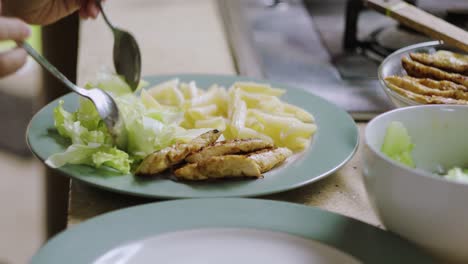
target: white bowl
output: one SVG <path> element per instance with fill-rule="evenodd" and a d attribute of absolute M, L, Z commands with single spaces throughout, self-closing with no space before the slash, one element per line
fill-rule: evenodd
<path fill-rule="evenodd" d="M 468 168 L 468 106 L 422 105 L 401 108 L 382 114 L 370 121 L 365 130 L 364 175 L 365 186 L 372 204 L 378 215 L 386 228 L 414 242 L 427 249 L 436 256 L 462 263 L 468 263 L 468 184 L 447 180 L 432 173 L 438 170 L 442 166 L 447 169 L 456 166 Z M 409 168 L 386 157 L 380 150 L 387 127 L 391 121 L 401 121 L 407 129 L 415 146 L 413 152 L 413 156 L 417 169 Z"/>

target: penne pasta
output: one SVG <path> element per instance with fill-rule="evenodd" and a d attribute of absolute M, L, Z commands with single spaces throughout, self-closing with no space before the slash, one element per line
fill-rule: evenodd
<path fill-rule="evenodd" d="M 146 107 L 159 110 L 154 114 L 158 114 L 169 106 L 182 108 L 184 112 L 183 119 L 178 123 L 182 128 L 199 132 L 195 129 L 217 129 L 221 131 L 226 139 L 240 139 L 255 138 L 262 139 L 278 146 L 286 147 L 298 151 L 304 149 L 308 144 L 310 138 L 315 132 L 317 127 L 314 123 L 314 116 L 301 108 L 281 101 L 279 97 L 284 94 L 285 90 L 272 87 L 266 84 L 250 82 L 236 82 L 228 89 L 213 84 L 208 90 L 199 89 L 195 82 L 181 83 L 176 79 L 158 85 L 147 91 L 142 91 L 141 96 Z M 173 120 L 179 120 L 175 116 Z"/>

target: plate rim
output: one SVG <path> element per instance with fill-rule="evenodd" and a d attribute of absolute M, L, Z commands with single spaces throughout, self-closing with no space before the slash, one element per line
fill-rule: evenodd
<path fill-rule="evenodd" d="M 283 233 L 315 241 L 334 248 L 351 256 L 361 261 L 375 258 L 383 252 L 387 255 L 393 255 L 387 263 L 415 263 L 414 260 L 426 260 L 422 263 L 435 263 L 433 257 L 420 247 L 395 233 L 381 229 L 365 222 L 343 215 L 316 207 L 289 202 L 263 199 L 243 198 L 201 198 L 197 199 L 180 199 L 148 203 L 129 207 L 108 212 L 75 225 L 56 235 L 40 248 L 31 259 L 31 264 L 54 263 L 49 261 L 58 256 L 65 258 L 69 257 L 68 253 L 74 252 L 77 246 L 82 249 L 86 247 L 92 248 L 96 251 L 94 255 L 85 257 L 95 260 L 115 248 L 145 239 L 175 232 L 201 229 L 226 228 L 250 229 Z M 115 237 L 106 237 L 106 233 L 114 232 L 120 225 L 131 226 L 146 220 L 148 216 L 160 220 L 157 228 L 153 222 L 146 222 L 142 228 L 144 232 L 130 228 L 118 235 L 123 239 L 115 242 Z M 182 212 L 184 213 L 188 210 L 198 210 L 202 212 L 196 216 L 194 222 L 184 220 L 176 217 Z M 100 245 L 101 249 L 93 247 L 92 243 L 87 243 L 86 236 L 91 236 L 103 237 Z M 252 217 L 246 217 L 242 214 L 251 213 L 261 207 L 263 212 Z M 302 216 L 310 217 L 308 221 L 295 222 L 290 220 Z M 363 233 L 352 233 L 342 232 L 343 225 L 350 230 L 357 230 Z M 272 215 L 276 217 L 273 224 L 263 222 L 264 218 L 271 219 Z M 64 245 L 71 252 L 64 252 L 60 250 Z M 232 223 L 227 223 L 222 221 L 233 217 Z M 384 247 L 382 243 L 394 246 L 390 248 Z M 393 254 L 395 250 L 405 254 Z M 146 218 L 140 219 L 143 212 Z M 172 221 L 182 223 L 173 225 Z M 161 217 L 165 212 L 165 216 L 161 222 Z M 325 222 L 319 222 L 313 220 L 325 220 Z M 382 251 L 375 254 L 374 250 Z M 380 248 L 376 242 L 381 242 Z M 205 221 L 201 225 L 198 221 Z M 342 237 L 335 237 L 338 233 Z M 401 261 L 394 262 L 396 258 Z M 362 235 L 361 239 L 356 235 Z M 348 240 L 343 242 L 342 238 Z"/>
<path fill-rule="evenodd" d="M 331 169 L 312 178 L 292 184 L 270 190 L 256 191 L 249 193 L 236 193 L 224 195 L 183 195 L 159 194 L 144 192 L 140 192 L 104 185 L 88 180 L 83 177 L 79 177 L 69 174 L 64 167 L 56 168 L 52 168 L 45 163 L 45 159 L 40 156 L 35 150 L 31 143 L 30 132 L 33 121 L 45 110 L 58 101 L 70 96 L 77 96 L 72 91 L 53 100 L 40 108 L 33 116 L 29 122 L 26 131 L 26 142 L 31 152 L 48 168 L 58 171 L 65 176 L 69 178 L 89 185 L 104 190 L 127 195 L 146 198 L 173 199 L 198 198 L 217 198 L 240 197 L 253 197 L 269 195 L 288 191 L 299 188 L 320 180 L 329 176 L 337 171 L 347 164 L 355 155 L 360 144 L 360 140 L 361 136 L 355 120 L 351 116 L 349 113 L 335 104 L 313 93 L 290 84 L 286 84 L 272 80 L 262 79 L 241 75 L 219 74 L 189 73 L 175 73 L 173 74 L 156 74 L 143 76 L 142 79 L 147 79 L 156 78 L 170 80 L 168 79 L 179 78 L 183 79 L 188 77 L 205 78 L 226 78 L 239 79 L 239 81 L 249 81 L 270 84 L 279 87 L 283 87 L 300 91 L 311 96 L 319 99 L 333 106 L 345 116 L 352 124 L 354 132 L 356 136 L 352 151 L 338 164 Z"/>

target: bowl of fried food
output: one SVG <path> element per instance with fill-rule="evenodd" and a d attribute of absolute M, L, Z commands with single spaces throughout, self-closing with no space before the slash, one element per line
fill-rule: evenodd
<path fill-rule="evenodd" d="M 468 105 L 468 54 L 465 53 L 453 47 L 446 45 L 439 41 L 433 41 L 416 44 L 406 47 L 396 51 L 387 57 L 380 65 L 378 75 L 382 86 L 385 92 L 392 102 L 397 107 L 402 107 L 425 104 L 439 104 L 462 105 Z"/>

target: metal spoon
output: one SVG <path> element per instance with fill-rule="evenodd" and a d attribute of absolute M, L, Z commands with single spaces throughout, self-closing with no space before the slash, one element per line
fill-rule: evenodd
<path fill-rule="evenodd" d="M 107 17 L 101 5 L 101 0 L 95 0 L 96 4 L 99 8 L 106 23 L 109 26 L 113 33 L 114 37 L 113 58 L 116 71 L 118 74 L 123 76 L 128 84 L 132 90 L 136 90 L 140 81 L 141 71 L 141 60 L 140 51 L 137 43 L 134 37 L 128 32 L 124 30 L 118 28 L 113 25 Z"/>
<path fill-rule="evenodd" d="M 28 43 L 25 42 L 19 45 L 26 50 L 28 54 L 38 62 L 42 66 L 70 89 L 76 93 L 91 100 L 95 106 L 100 116 L 103 120 L 112 136 L 116 145 L 122 148 L 126 146 L 126 130 L 123 121 L 119 116 L 119 110 L 113 98 L 106 92 L 98 88 L 86 89 L 79 87 L 74 84 L 48 61 L 31 47 Z"/>

